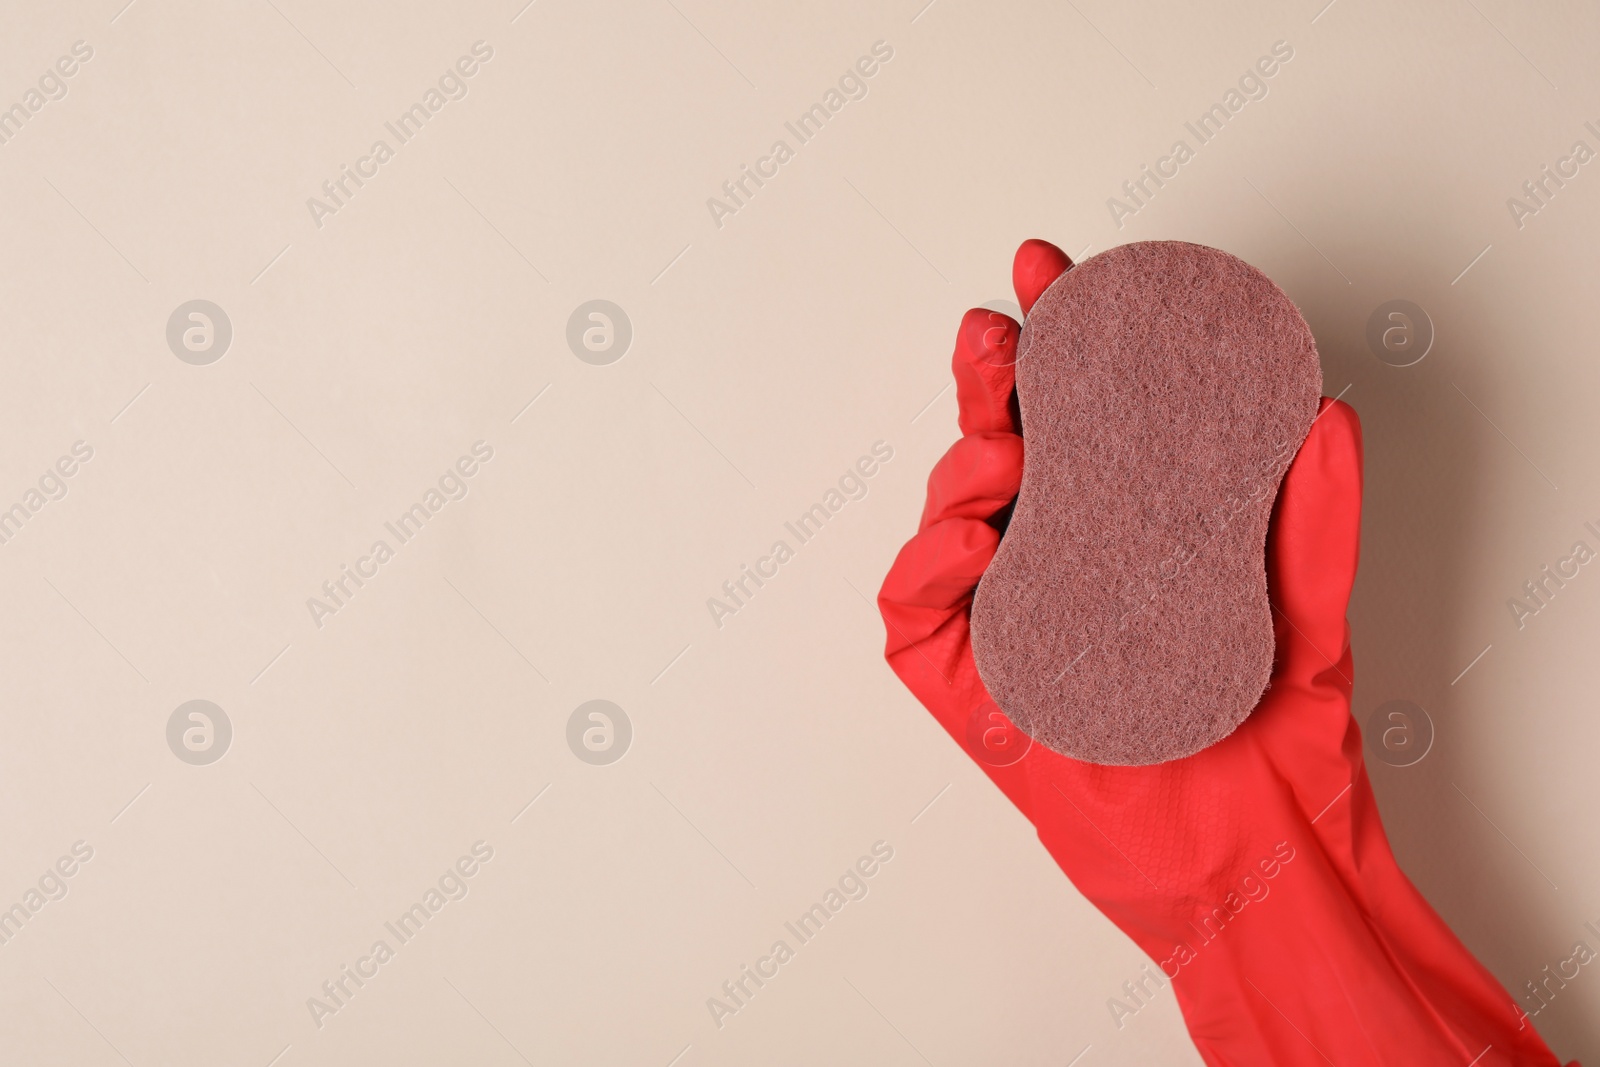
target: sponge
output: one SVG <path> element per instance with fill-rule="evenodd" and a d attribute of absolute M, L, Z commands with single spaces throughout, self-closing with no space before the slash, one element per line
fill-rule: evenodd
<path fill-rule="evenodd" d="M 1275 650 L 1265 567 L 1265 534 L 1282 477 L 1317 415 L 1322 375 L 1313 336 L 1292 301 L 1264 274 L 1230 254 L 1190 243 L 1165 241 L 1129 244 L 1101 253 L 1060 275 L 1031 308 L 1019 340 L 1015 375 L 1025 453 L 1019 495 L 999 548 L 976 590 L 971 616 L 972 649 L 980 677 L 999 707 L 1033 739 L 1068 757 L 1100 764 L 1147 765 L 1189 756 L 1227 736 L 1250 714 L 1269 681 Z"/>

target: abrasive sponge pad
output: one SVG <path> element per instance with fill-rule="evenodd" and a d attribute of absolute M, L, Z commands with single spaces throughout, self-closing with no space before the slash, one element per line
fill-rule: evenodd
<path fill-rule="evenodd" d="M 1268 277 L 1233 255 L 1194 244 L 1164 241 L 1127 244 L 1093 257 L 1058 277 L 1032 307 L 1018 340 L 1016 376 L 1025 455 L 1020 492 L 1000 546 L 976 591 L 970 624 L 978 674 L 1001 709 L 1036 741 L 1072 758 L 1103 764 L 1142 765 L 1186 757 L 1227 736 L 1250 714 L 1268 683 L 1275 651 L 1265 569 L 1265 536 L 1280 481 L 1318 412 L 1321 375 L 1314 339 L 1296 307 Z"/>

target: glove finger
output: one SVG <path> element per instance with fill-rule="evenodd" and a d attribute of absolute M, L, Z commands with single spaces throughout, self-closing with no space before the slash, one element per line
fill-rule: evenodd
<path fill-rule="evenodd" d="M 1014 257 L 1013 270 L 1013 285 L 1023 312 L 1027 313 L 1047 287 L 1058 277 L 1073 266 L 1071 259 L 1058 247 L 1044 240 L 1030 239 L 1022 243 Z"/>
<path fill-rule="evenodd" d="M 983 769 L 1027 818 L 1033 817 L 1027 758 L 1033 755 L 1033 743 L 1005 719 L 983 686 L 972 657 L 968 611 L 973 590 L 998 547 L 999 533 L 985 521 L 954 517 L 923 530 L 902 549 L 877 598 L 887 628 L 886 659 L 898 677 L 953 738 Z"/>
<path fill-rule="evenodd" d="M 983 308 L 975 308 L 966 312 L 959 329 L 951 366 L 957 390 L 959 428 L 963 434 L 993 432 L 1016 433 L 1017 427 L 1011 401 L 1014 390 L 1014 369 L 1020 326 L 1009 315 Z"/>
<path fill-rule="evenodd" d="M 902 548 L 882 585 L 877 601 L 887 620 L 892 616 L 891 646 L 898 638 L 903 645 L 915 644 L 932 634 L 952 615 L 965 613 L 976 586 L 999 544 L 1000 534 L 991 525 L 976 519 L 954 518 L 923 529 Z"/>
<path fill-rule="evenodd" d="M 1012 317 L 981 307 L 966 312 L 959 330 L 952 368 L 956 380 L 960 428 L 964 434 L 994 431 L 1019 432 L 1012 399 L 1014 388 L 1014 366 L 1020 327 Z M 1013 260 L 1013 283 L 1023 310 L 1029 310 L 1045 288 L 1073 264 L 1063 251 L 1049 242 L 1035 239 L 1023 242 Z"/>
<path fill-rule="evenodd" d="M 935 466 L 929 478 L 926 502 L 919 526 L 920 531 L 948 519 L 959 517 L 986 520 L 1014 501 L 1018 493 L 1022 473 L 1023 445 L 1021 437 L 1011 433 L 989 432 L 970 434 L 958 439 Z"/>
<path fill-rule="evenodd" d="M 1320 411 L 1281 484 L 1267 541 L 1267 572 L 1283 666 L 1305 662 L 1313 674 L 1331 670 L 1349 684 L 1347 606 L 1358 563 L 1362 476 L 1362 445 L 1359 420 L 1352 407 L 1324 397 Z"/>

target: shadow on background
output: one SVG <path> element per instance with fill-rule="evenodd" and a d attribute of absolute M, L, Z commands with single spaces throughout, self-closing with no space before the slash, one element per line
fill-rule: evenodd
<path fill-rule="evenodd" d="M 1469 572 L 1474 533 L 1490 510 L 1509 506 L 1494 494 L 1484 467 L 1505 444 L 1453 386 L 1473 364 L 1470 353 L 1514 346 L 1515 324 L 1507 314 L 1474 308 L 1498 328 L 1472 331 L 1462 320 L 1463 303 L 1493 289 L 1452 290 L 1434 262 L 1405 262 L 1406 251 L 1374 246 L 1362 259 L 1390 264 L 1385 279 L 1354 277 L 1348 286 L 1306 242 L 1289 232 L 1259 265 L 1275 278 L 1301 309 L 1319 342 L 1326 395 L 1339 394 L 1359 412 L 1364 436 L 1364 488 L 1361 559 L 1350 611 L 1355 662 L 1353 711 L 1366 737 L 1372 712 L 1389 699 L 1410 699 L 1428 711 L 1435 729 L 1432 750 L 1410 767 L 1392 767 L 1374 756 L 1372 737 L 1366 738 L 1366 760 L 1387 833 L 1403 869 L 1458 935 L 1526 1011 L 1535 1004 L 1524 983 L 1570 955 L 1578 938 L 1600 953 L 1600 945 L 1583 927 L 1582 901 L 1564 899 L 1463 794 L 1494 815 L 1476 789 L 1505 765 L 1485 744 L 1486 730 L 1469 735 L 1459 719 L 1462 689 L 1450 684 L 1484 644 L 1505 639 L 1505 629 L 1485 627 L 1482 603 L 1465 604 L 1462 577 Z M 1427 310 L 1436 328 L 1433 348 L 1419 364 L 1401 369 L 1381 362 L 1367 346 L 1366 319 L 1377 306 L 1396 297 L 1412 300 Z M 1600 1060 L 1600 1020 L 1583 1018 L 1583 990 L 1568 987 L 1532 1023 L 1562 1057 Z M 1451 247 L 1453 238 L 1421 243 L 1430 248 Z M 1587 966 L 1572 985 L 1584 985 Z"/>

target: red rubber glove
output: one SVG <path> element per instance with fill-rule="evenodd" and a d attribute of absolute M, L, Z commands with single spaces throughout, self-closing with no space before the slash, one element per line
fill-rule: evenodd
<path fill-rule="evenodd" d="M 1188 758 L 1151 766 L 1125 767 L 1082 763 L 1033 743 L 1001 714 L 979 679 L 970 647 L 969 613 L 973 591 L 998 546 L 1003 519 L 1020 486 L 1023 450 L 1013 392 L 1018 323 L 999 313 L 975 308 L 962 321 L 953 361 L 962 436 L 933 469 L 919 532 L 900 552 L 878 595 L 888 634 L 886 658 L 905 684 L 1035 825 L 1042 842 L 1075 885 L 1154 960 L 1132 994 L 1118 990 L 1118 1027 L 1170 980 L 1201 1059 L 1214 1067 L 1405 1065 L 1409 1067 L 1556 1067 L 1558 1062 L 1508 994 L 1452 933 L 1399 869 L 1387 842 L 1365 771 L 1360 732 L 1350 712 L 1352 666 L 1346 608 L 1357 565 L 1361 490 L 1361 434 L 1354 410 L 1328 398 L 1278 491 L 1265 557 L 1278 653 L 1270 685 L 1252 715 L 1228 738 Z M 1030 240 L 1019 249 L 1012 273 L 1025 312 L 1071 261 L 1052 244 Z"/>

